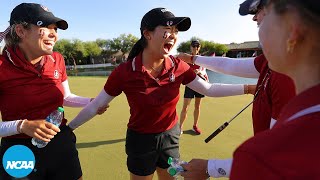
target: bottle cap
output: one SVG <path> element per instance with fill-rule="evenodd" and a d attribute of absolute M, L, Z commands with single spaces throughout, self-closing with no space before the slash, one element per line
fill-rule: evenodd
<path fill-rule="evenodd" d="M 169 157 L 167 162 L 170 166 L 173 161 L 173 158 L 171 157 Z"/>
<path fill-rule="evenodd" d="M 64 108 L 62 107 L 58 107 L 58 111 L 60 112 L 64 112 Z"/>
<path fill-rule="evenodd" d="M 175 176 L 177 174 L 177 170 L 175 168 L 171 167 L 169 167 L 167 171 L 171 176 Z"/>

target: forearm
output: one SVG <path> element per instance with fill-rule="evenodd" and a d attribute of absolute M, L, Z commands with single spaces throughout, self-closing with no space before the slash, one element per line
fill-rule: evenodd
<path fill-rule="evenodd" d="M 241 95 L 245 94 L 245 89 L 244 87 L 248 85 L 240 84 L 227 84 L 215 83 L 211 84 L 206 82 L 200 78 L 196 76 L 195 80 L 186 85 L 190 88 L 197 92 L 206 96 L 213 97 L 221 97 L 228 96 Z"/>
<path fill-rule="evenodd" d="M 223 57 L 213 57 L 199 56 L 195 56 L 194 59 L 194 63 L 198 65 L 219 73 L 227 74 L 241 77 L 250 78 L 257 78 L 259 77 L 259 73 L 256 69 L 254 65 L 254 58 L 243 58 L 239 59 Z"/>
<path fill-rule="evenodd" d="M 21 133 L 19 131 L 19 130 L 21 127 L 22 120 L 14 120 L 12 121 L 8 121 L 0 122 L 0 137 L 12 136 L 13 135 Z"/>
<path fill-rule="evenodd" d="M 104 107 L 110 103 L 114 97 L 107 94 L 104 89 L 103 89 L 95 99 L 86 106 L 85 107 L 69 124 L 68 126 L 72 129 L 76 129 L 77 128 L 83 124 L 88 121 L 96 115 L 99 108 Z"/>
<path fill-rule="evenodd" d="M 229 177 L 230 175 L 232 164 L 233 159 L 222 159 L 224 160 L 216 159 L 212 159 L 208 161 L 208 172 L 210 176 L 215 178 L 224 177 Z"/>
<path fill-rule="evenodd" d="M 72 94 L 69 94 L 69 96 L 64 98 L 64 102 L 63 104 L 64 106 L 73 107 L 83 107 L 90 103 L 91 99 L 92 98 L 82 97 Z"/>
<path fill-rule="evenodd" d="M 91 100 L 91 98 L 84 97 L 78 96 L 72 93 L 71 92 L 69 87 L 68 80 L 62 82 L 62 84 L 64 92 L 64 101 L 63 105 L 65 106 L 72 107 L 83 107 L 87 105 Z"/>

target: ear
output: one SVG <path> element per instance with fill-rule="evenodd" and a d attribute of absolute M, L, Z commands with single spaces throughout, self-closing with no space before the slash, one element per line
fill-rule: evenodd
<path fill-rule="evenodd" d="M 150 40 L 151 38 L 150 33 L 151 32 L 147 30 L 143 30 L 143 37 L 144 35 L 145 39 Z"/>
<path fill-rule="evenodd" d="M 299 43 L 300 42 L 304 39 L 304 36 L 308 34 L 307 31 L 306 27 L 301 21 L 298 16 L 293 16 L 293 17 L 290 22 L 290 27 L 289 32 L 288 41 L 295 42 Z"/>
<path fill-rule="evenodd" d="M 21 24 L 17 24 L 15 27 L 16 34 L 21 38 L 21 39 L 25 37 L 26 33 L 25 29 Z"/>

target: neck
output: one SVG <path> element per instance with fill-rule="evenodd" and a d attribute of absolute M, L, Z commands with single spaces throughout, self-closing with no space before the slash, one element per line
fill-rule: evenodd
<path fill-rule="evenodd" d="M 318 63 L 319 64 L 302 65 L 298 65 L 298 68 L 292 71 L 293 73 L 289 75 L 293 80 L 295 84 L 297 94 L 298 94 L 318 84 L 320 84 L 320 64 Z"/>
<path fill-rule="evenodd" d="M 21 51 L 24 55 L 27 61 L 28 61 L 32 64 L 36 64 L 37 63 L 41 60 L 43 56 L 40 56 L 35 53 L 33 52 L 35 51 L 29 50 L 31 49 L 24 46 L 21 44 L 20 43 L 19 47 Z"/>
<path fill-rule="evenodd" d="M 162 69 L 164 59 L 163 57 L 159 57 L 158 55 L 158 57 L 154 54 L 150 52 L 146 49 L 145 49 L 142 54 L 142 62 L 145 67 L 149 70 L 157 71 L 161 71 Z"/>

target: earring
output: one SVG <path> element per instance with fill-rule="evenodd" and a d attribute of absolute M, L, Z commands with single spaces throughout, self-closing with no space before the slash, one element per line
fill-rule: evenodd
<path fill-rule="evenodd" d="M 292 53 L 294 50 L 296 43 L 296 41 L 288 40 L 287 41 L 287 53 Z"/>
<path fill-rule="evenodd" d="M 149 36 L 145 37 L 149 40 L 152 38 Z"/>

